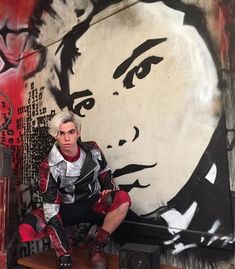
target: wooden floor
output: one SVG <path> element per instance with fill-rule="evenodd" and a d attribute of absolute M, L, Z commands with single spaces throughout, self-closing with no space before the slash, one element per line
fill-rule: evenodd
<path fill-rule="evenodd" d="M 53 250 L 49 250 L 27 257 L 23 257 L 18 260 L 18 264 L 25 267 L 35 269 L 57 269 L 58 267 L 58 263 L 55 255 Z M 75 249 L 72 256 L 72 268 L 75 269 L 89 269 L 90 267 L 88 256 L 88 252 L 87 248 L 78 248 L 80 249 Z M 119 269 L 119 256 L 115 255 L 108 255 L 109 267 L 111 269 Z M 161 265 L 160 269 L 180 269 L 175 267 L 165 265 Z"/>

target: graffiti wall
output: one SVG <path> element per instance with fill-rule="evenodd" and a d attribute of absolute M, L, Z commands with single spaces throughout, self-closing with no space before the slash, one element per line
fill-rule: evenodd
<path fill-rule="evenodd" d="M 0 142 L 14 150 L 14 163 L 19 191 L 19 217 L 21 218 L 34 207 L 40 206 L 41 198 L 38 189 L 39 174 L 38 167 L 41 161 L 48 153 L 54 141 L 47 133 L 48 122 L 59 110 L 71 110 L 80 117 L 82 125 L 82 141 L 95 140 L 102 149 L 112 169 L 117 188 L 128 191 L 132 199 L 132 206 L 127 219 L 130 224 L 141 223 L 147 228 L 154 226 L 163 228 L 166 236 L 161 243 L 173 259 L 172 263 L 180 264 L 185 258 L 181 256 L 195 250 L 205 247 L 226 252 L 226 264 L 230 266 L 233 255 L 234 244 L 232 199 L 234 182 L 232 169 L 233 155 L 233 137 L 227 142 L 227 133 L 234 134 L 234 99 L 228 97 L 228 92 L 233 96 L 233 78 L 229 68 L 234 67 L 234 51 L 231 31 L 234 8 L 232 2 L 210 1 L 72 1 L 52 1 L 44 0 L 21 3 L 14 1 L 9 2 L 1 0 L 0 49 L 1 56 L 0 67 Z M 22 247 L 22 255 L 27 255 L 40 248 L 48 248 L 48 241 L 40 245 L 27 244 Z M 212 260 L 200 264 L 197 268 L 210 268 Z M 213 268 L 220 268 L 222 257 L 214 262 Z M 190 264 L 185 262 L 185 268 L 193 268 Z"/>

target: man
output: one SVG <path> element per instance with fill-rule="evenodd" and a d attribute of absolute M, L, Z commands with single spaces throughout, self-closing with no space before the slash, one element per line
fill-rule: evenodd
<path fill-rule="evenodd" d="M 40 190 L 42 195 L 43 205 L 43 212 L 39 210 L 34 211 L 26 217 L 19 227 L 19 232 L 22 242 L 40 238 L 47 230 L 59 260 L 59 269 L 71 269 L 71 251 L 64 227 L 70 225 L 74 225 L 83 222 L 98 223 L 102 223 L 101 227 L 93 226 L 90 233 L 92 235 L 91 252 L 91 267 L 102 269 L 107 268 L 107 262 L 103 248 L 109 241 L 109 237 L 125 218 L 131 202 L 128 194 L 123 191 L 115 191 L 115 186 L 112 180 L 112 175 L 103 154 L 95 142 L 81 142 L 79 138 L 81 129 L 78 116 L 72 112 L 66 111 L 62 111 L 54 116 L 49 125 L 49 133 L 57 140 L 48 156 L 40 165 Z"/>

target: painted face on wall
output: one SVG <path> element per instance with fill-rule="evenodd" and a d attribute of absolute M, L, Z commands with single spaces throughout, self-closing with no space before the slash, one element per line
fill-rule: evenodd
<path fill-rule="evenodd" d="M 148 4 L 140 3 L 134 5 L 100 21 L 91 21 L 91 27 L 77 40 L 76 45 L 80 54 L 73 66 L 74 75 L 69 76 L 69 93 L 73 101 L 67 106 L 80 116 L 82 121 L 82 140 L 96 140 L 102 149 L 113 171 L 116 178 L 117 185 L 131 185 L 129 193 L 132 199 L 132 209 L 138 214 L 145 214 L 154 210 L 164 204 L 176 194 L 188 180 L 208 144 L 217 125 L 220 114 L 220 93 L 217 87 L 218 80 L 214 63 L 206 45 L 195 28 L 191 26 L 183 25 L 184 14 L 168 7 L 161 2 Z M 59 71 L 66 62 L 60 53 L 57 53 L 56 65 Z M 58 44 L 48 49 L 53 59 Z M 59 89 L 61 86 L 56 79 L 49 83 Z"/>

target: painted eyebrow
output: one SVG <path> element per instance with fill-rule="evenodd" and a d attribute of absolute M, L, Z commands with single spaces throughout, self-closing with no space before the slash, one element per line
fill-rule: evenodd
<path fill-rule="evenodd" d="M 131 56 L 124 61 L 118 66 L 113 75 L 114 80 L 124 74 L 129 67 L 135 59 L 148 50 L 157 45 L 167 40 L 167 38 L 159 38 L 155 39 L 149 39 L 144 42 L 134 49 Z"/>

